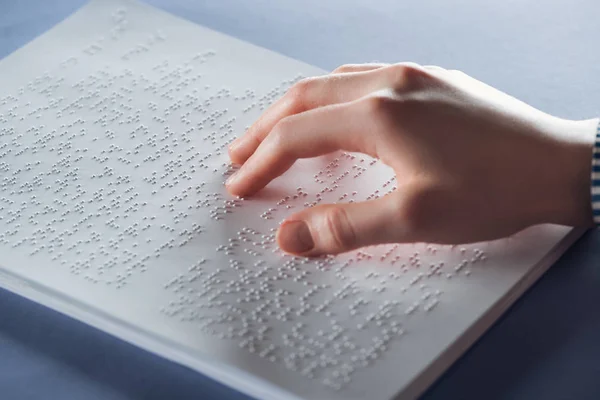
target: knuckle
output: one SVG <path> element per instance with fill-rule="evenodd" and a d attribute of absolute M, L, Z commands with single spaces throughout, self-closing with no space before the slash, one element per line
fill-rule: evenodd
<path fill-rule="evenodd" d="M 332 245 L 337 249 L 349 249 L 354 247 L 357 242 L 357 238 L 356 233 L 352 225 L 345 209 L 341 207 L 330 207 L 325 211 L 324 218 L 325 226 L 328 232 L 329 239 Z"/>
<path fill-rule="evenodd" d="M 310 97 L 310 93 L 312 92 L 316 82 L 314 78 L 304 78 L 293 85 L 288 92 L 292 102 L 299 106 L 305 105 L 308 101 Z"/>
<path fill-rule="evenodd" d="M 371 140 L 362 141 L 364 149 L 371 148 L 371 154 L 376 154 L 377 152 L 373 145 L 381 139 L 384 141 L 396 132 L 398 119 L 402 107 L 398 107 L 396 96 L 392 97 L 385 94 L 375 94 L 364 99 L 356 105 L 358 113 L 361 113 L 363 118 L 370 121 L 372 128 L 370 131 L 370 136 Z"/>
<path fill-rule="evenodd" d="M 365 99 L 366 107 L 365 107 L 367 114 L 378 117 L 386 115 L 394 103 L 394 99 L 384 95 L 374 95 Z"/>
<path fill-rule="evenodd" d="M 277 122 L 268 136 L 270 144 L 271 149 L 279 154 L 283 154 L 284 155 L 290 153 L 292 149 L 289 145 L 289 133 L 292 128 L 292 120 L 288 117 L 286 117 Z"/>
<path fill-rule="evenodd" d="M 335 73 L 344 73 L 349 72 L 354 70 L 356 66 L 355 64 L 344 64 L 339 66 L 331 72 Z"/>
<path fill-rule="evenodd" d="M 433 79 L 433 75 L 426 69 L 416 64 L 396 64 L 391 67 L 392 83 L 396 90 L 402 92 L 408 92 L 420 90 L 427 86 L 428 83 Z"/>

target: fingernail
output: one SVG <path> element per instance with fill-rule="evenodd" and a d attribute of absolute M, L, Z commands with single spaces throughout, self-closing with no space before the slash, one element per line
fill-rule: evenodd
<path fill-rule="evenodd" d="M 232 183 L 236 181 L 239 174 L 239 170 L 235 172 L 226 180 L 226 186 L 230 186 Z"/>
<path fill-rule="evenodd" d="M 229 145 L 229 151 L 234 152 L 238 149 L 239 146 L 241 141 L 242 141 L 242 138 L 241 137 L 236 139 Z"/>
<path fill-rule="evenodd" d="M 280 245 L 284 251 L 292 253 L 304 253 L 313 249 L 314 243 L 308 225 L 303 221 L 290 221 L 283 224 L 280 229 L 279 239 Z"/>
<path fill-rule="evenodd" d="M 230 144 L 229 149 L 230 152 L 233 157 L 244 160 L 248 158 L 254 149 L 250 145 L 253 143 L 245 137 L 240 137 Z"/>

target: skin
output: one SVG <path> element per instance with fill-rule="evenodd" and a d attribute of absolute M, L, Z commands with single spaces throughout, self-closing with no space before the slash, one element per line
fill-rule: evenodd
<path fill-rule="evenodd" d="M 535 224 L 550 223 L 572 226 L 592 226 L 590 186 L 592 151 L 597 120 L 566 120 L 542 112 L 459 71 L 409 63 L 344 65 L 327 75 L 303 80 L 294 86 L 229 147 L 231 161 L 242 166 L 225 184 L 230 194 L 246 197 L 253 195 L 290 168 L 297 159 L 315 157 L 339 150 L 363 153 L 378 159 L 395 170 L 398 190 L 381 198 L 358 203 L 318 205 L 291 215 L 280 225 L 277 235 L 278 244 L 287 253 L 304 256 L 316 256 L 341 253 L 367 246 L 388 243 L 424 242 L 446 244 L 469 243 L 504 238 Z"/>

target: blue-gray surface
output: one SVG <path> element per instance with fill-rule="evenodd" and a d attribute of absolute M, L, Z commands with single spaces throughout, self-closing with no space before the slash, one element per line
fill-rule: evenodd
<path fill-rule="evenodd" d="M 329 70 L 345 62 L 407 60 L 461 69 L 544 110 L 568 118 L 589 118 L 600 114 L 600 54 L 598 50 L 600 3 L 596 0 L 510 0 L 498 1 L 474 0 L 380 0 L 234 1 L 153 0 L 147 2 L 206 26 Z M 587 233 L 523 298 L 424 395 L 424 399 L 599 399 L 600 391 L 600 230 Z M 248 399 L 242 395 L 194 372 L 147 353 L 96 330 L 5 291 L 0 292 L 0 398 L 13 400 L 26 399 Z M 83 4 L 85 0 L 0 0 L 0 59 L 47 30 Z"/>

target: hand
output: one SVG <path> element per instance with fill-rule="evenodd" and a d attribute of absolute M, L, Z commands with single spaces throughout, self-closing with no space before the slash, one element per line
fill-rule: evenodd
<path fill-rule="evenodd" d="M 506 237 L 532 225 L 550 223 L 573 226 L 592 226 L 590 194 L 591 157 L 597 120 L 571 121 L 546 114 L 461 72 L 405 63 L 390 65 L 354 65 L 342 66 L 329 75 L 306 79 L 293 86 L 282 98 L 271 106 L 229 149 L 232 162 L 243 165 L 227 183 L 228 191 L 239 196 L 250 196 L 290 168 L 297 159 L 314 157 L 339 150 L 364 153 L 378 159 L 395 170 L 398 190 L 381 198 L 360 203 L 319 205 L 293 214 L 280 227 L 276 239 L 285 252 L 308 256 L 340 253 L 366 246 L 387 243 L 423 242 L 449 244 L 478 242 Z"/>

